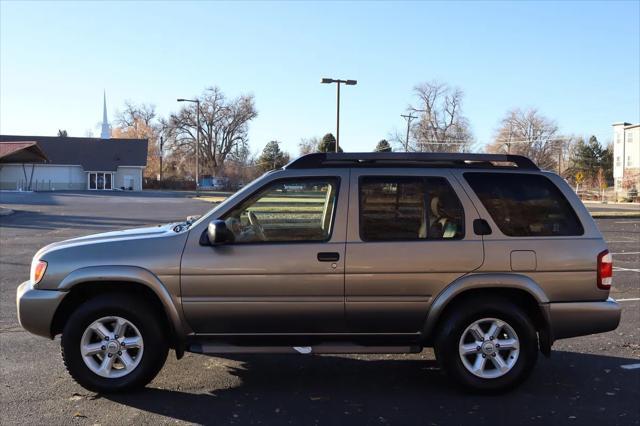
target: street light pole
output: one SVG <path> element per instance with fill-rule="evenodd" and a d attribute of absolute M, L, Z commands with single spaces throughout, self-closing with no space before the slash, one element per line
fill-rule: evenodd
<path fill-rule="evenodd" d="M 200 103 L 199 99 L 196 100 L 197 114 L 197 121 L 196 144 L 196 188 L 197 196 L 199 193 L 199 167 L 200 135 Z"/>
<path fill-rule="evenodd" d="M 336 120 L 336 145 L 335 152 L 339 152 L 339 145 L 340 123 L 340 85 L 344 83 L 344 84 L 349 85 L 356 85 L 358 80 L 346 80 L 326 78 L 322 78 L 320 83 L 324 84 L 337 83 L 337 97 Z"/>
<path fill-rule="evenodd" d="M 401 114 L 401 117 L 405 118 L 407 121 L 407 128 L 405 146 L 405 152 L 408 152 L 409 141 L 410 125 L 411 120 L 418 117 L 409 114 L 407 115 Z"/>
<path fill-rule="evenodd" d="M 336 145 L 335 152 L 339 152 L 339 146 L 340 124 L 340 87 L 341 83 L 339 81 L 337 84 L 337 105 L 336 112 L 337 110 L 336 119 Z"/>
<path fill-rule="evenodd" d="M 163 141 L 163 136 L 160 136 L 160 150 L 159 155 L 160 153 L 159 163 L 160 161 L 159 167 L 160 165 L 159 172 L 159 178 L 160 184 L 162 184 L 163 162 L 163 145 L 164 139 Z"/>
<path fill-rule="evenodd" d="M 200 137 L 200 99 L 189 99 L 179 98 L 176 102 L 190 102 L 196 104 L 197 112 L 197 120 L 196 143 L 196 169 L 195 173 L 196 187 L 196 191 L 197 197 L 199 194 L 199 159 Z"/>

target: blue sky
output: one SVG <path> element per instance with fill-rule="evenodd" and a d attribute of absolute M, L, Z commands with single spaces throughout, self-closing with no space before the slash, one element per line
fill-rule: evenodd
<path fill-rule="evenodd" d="M 534 107 L 558 122 L 564 134 L 595 135 L 606 143 L 611 137 L 611 123 L 618 121 L 640 122 L 640 2 L 492 2 L 486 3 L 394 2 L 352 3 L 270 2 L 228 3 L 202 2 L 121 2 L 107 3 L 1 2 L 0 7 L 0 133 L 54 135 L 60 127 L 73 136 L 84 136 L 88 129 L 98 136 L 102 110 L 102 89 L 106 89 L 110 119 L 126 100 L 155 104 L 160 115 L 179 109 L 174 99 L 198 95 L 205 87 L 217 85 L 230 97 L 252 92 L 260 116 L 250 126 L 250 144 L 257 152 L 268 140 L 277 139 L 295 156 L 300 139 L 335 131 L 335 87 L 319 84 L 320 77 L 356 78 L 359 85 L 342 89 L 341 144 L 348 151 L 371 151 L 378 140 L 405 126 L 400 115 L 413 100 L 412 87 L 421 82 L 439 79 L 465 91 L 464 109 L 479 145 L 491 140 L 499 121 L 510 107 Z"/>

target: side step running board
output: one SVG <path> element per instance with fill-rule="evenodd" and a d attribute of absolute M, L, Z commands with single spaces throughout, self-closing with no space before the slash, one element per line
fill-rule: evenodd
<path fill-rule="evenodd" d="M 323 354 L 381 354 L 418 353 L 423 349 L 419 346 L 368 346 L 353 344 L 345 344 L 341 343 L 331 344 L 320 344 L 312 346 L 298 346 L 294 347 L 286 346 L 245 346 L 208 342 L 206 343 L 194 343 L 189 346 L 189 352 L 205 354 L 231 354 L 274 353 Z"/>

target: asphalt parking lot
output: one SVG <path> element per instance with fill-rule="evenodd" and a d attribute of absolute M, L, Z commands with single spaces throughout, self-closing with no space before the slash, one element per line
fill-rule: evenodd
<path fill-rule="evenodd" d="M 623 315 L 621 326 L 614 332 L 556 342 L 551 359 L 541 357 L 532 376 L 524 385 L 508 394 L 496 396 L 462 394 L 450 384 L 438 369 L 431 350 L 416 355 L 320 356 L 267 355 L 214 357 L 188 354 L 180 361 L 171 353 L 163 370 L 146 390 L 121 396 L 102 396 L 87 392 L 67 375 L 60 357 L 58 339 L 51 341 L 28 334 L 18 325 L 15 313 L 15 288 L 27 278 L 31 258 L 38 248 L 52 242 L 87 234 L 172 221 L 207 211 L 212 204 L 190 198 L 187 194 L 154 192 L 97 194 L 79 193 L 0 193 L 0 204 L 16 211 L 13 215 L 0 217 L 0 424 L 164 424 L 187 423 L 218 424 L 540 424 L 640 424 L 640 368 L 628 368 L 640 361 L 640 218 L 613 218 L 596 220 L 614 254 L 615 270 L 613 297 L 621 300 Z"/>

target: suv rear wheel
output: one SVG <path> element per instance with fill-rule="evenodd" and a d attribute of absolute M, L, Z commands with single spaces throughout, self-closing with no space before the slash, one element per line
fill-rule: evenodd
<path fill-rule="evenodd" d="M 442 322 L 443 326 L 436 340 L 435 350 L 437 358 L 446 373 L 467 389 L 478 391 L 501 391 L 509 389 L 524 381 L 536 364 L 538 348 L 536 331 L 532 322 L 525 312 L 505 299 L 499 298 L 479 298 L 458 303 Z"/>
<path fill-rule="evenodd" d="M 92 391 L 106 393 L 125 391 L 144 386 L 154 378 L 163 366 L 168 352 L 168 346 L 156 314 L 146 306 L 144 301 L 133 298 L 127 294 L 108 294 L 91 299 L 80 306 L 69 318 L 63 330 L 61 345 L 63 359 L 68 371 L 79 384 Z"/>

